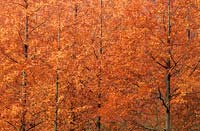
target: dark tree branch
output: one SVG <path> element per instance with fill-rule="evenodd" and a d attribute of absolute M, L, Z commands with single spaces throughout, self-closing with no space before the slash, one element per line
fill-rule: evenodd
<path fill-rule="evenodd" d="M 6 120 L 5 121 L 5 122 L 12 126 L 14 129 L 14 130 L 18 131 L 17 127 L 10 122 Z"/>
<path fill-rule="evenodd" d="M 23 5 L 23 4 L 15 2 L 11 2 L 11 4 L 19 5 L 20 6 L 24 8 L 26 7 Z"/>
<path fill-rule="evenodd" d="M 94 48 L 93 47 L 93 52 L 96 59 L 98 59 L 98 56 Z"/>
<path fill-rule="evenodd" d="M 158 88 L 159 96 L 158 97 L 161 101 L 164 107 L 168 110 L 168 107 L 163 97 L 162 96 L 162 92 L 161 94 L 160 88 Z"/>
<path fill-rule="evenodd" d="M 199 65 L 200 61 L 200 59 L 194 67 L 192 71 L 189 76 L 190 76 L 195 72 Z"/>
<path fill-rule="evenodd" d="M 37 126 L 38 126 L 44 122 L 46 121 L 41 121 L 35 124 L 31 125 L 32 126 L 25 131 L 28 131 L 36 127 Z"/>
<path fill-rule="evenodd" d="M 7 58 L 13 62 L 16 63 L 18 63 L 18 61 L 11 57 L 7 54 L 1 49 L 0 50 L 1 54 L 2 54 Z"/>
<path fill-rule="evenodd" d="M 31 33 L 38 28 L 43 25 L 48 21 L 46 20 L 44 21 L 33 28 L 29 33 Z"/>
<path fill-rule="evenodd" d="M 169 54 L 171 59 L 174 64 L 175 67 L 177 64 L 177 63 L 174 58 L 172 54 L 171 50 L 169 50 Z"/>
<path fill-rule="evenodd" d="M 167 66 L 164 65 L 157 61 L 156 60 L 156 59 L 151 53 L 150 56 L 152 59 L 154 61 L 159 65 L 165 69 L 167 69 Z"/>

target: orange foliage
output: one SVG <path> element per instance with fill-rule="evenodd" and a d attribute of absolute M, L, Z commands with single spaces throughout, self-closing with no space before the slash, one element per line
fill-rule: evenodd
<path fill-rule="evenodd" d="M 171 78 L 170 85 L 171 92 L 170 93 L 171 131 L 179 131 L 200 130 L 200 109 L 199 105 L 200 93 L 199 85 L 200 73 L 200 40 L 199 31 L 200 1 L 196 0 L 171 0 L 170 22 L 169 24 L 168 4 L 166 0 L 103 0 L 102 8 L 99 1 L 91 0 L 73 0 L 69 1 L 61 0 L 5 0 L 0 2 L 0 59 L 1 63 L 0 68 L 0 131 L 10 131 L 14 130 L 27 131 L 47 131 L 51 130 L 80 131 L 99 130 L 97 124 L 97 118 L 101 117 L 101 131 L 112 131 L 116 130 L 125 131 L 138 131 L 149 130 L 158 131 L 165 130 L 165 121 L 167 100 L 165 78 L 166 72 L 170 74 Z M 24 58 L 24 45 L 28 46 L 28 57 Z M 169 57 L 170 63 L 170 68 L 167 68 L 167 61 Z M 56 92 L 56 83 L 58 86 L 58 92 Z M 58 124 L 55 130 L 55 123 Z M 98 108 L 98 103 L 102 104 Z M 26 8 L 26 2 L 29 4 Z M 26 23 L 26 17 L 29 21 Z M 57 119 L 54 118 L 57 113 Z"/>

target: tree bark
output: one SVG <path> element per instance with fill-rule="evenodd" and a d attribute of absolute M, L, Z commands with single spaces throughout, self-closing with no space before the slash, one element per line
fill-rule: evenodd
<path fill-rule="evenodd" d="M 102 88 L 101 90 L 102 78 L 102 66 L 101 68 L 102 64 L 102 60 L 101 58 L 103 51 L 102 53 L 103 49 L 102 46 L 103 40 L 102 42 L 103 32 L 103 27 L 102 29 L 103 25 L 103 15 L 102 17 L 103 13 L 102 14 L 103 6 L 103 0 L 100 0 L 100 35 L 99 50 L 99 58 L 98 56 L 99 62 L 99 67 L 98 82 L 98 90 L 99 88 L 98 93 L 98 109 L 102 108 L 101 107 L 101 97 L 102 93 L 101 92 Z M 97 130 L 100 131 L 101 131 L 101 118 L 100 114 L 97 118 Z"/>
<path fill-rule="evenodd" d="M 59 81 L 58 68 L 56 71 L 56 85 L 55 98 L 55 105 L 56 103 L 55 108 L 55 112 L 54 125 L 54 131 L 58 131 L 58 91 L 59 85 Z"/>
<path fill-rule="evenodd" d="M 57 42 L 57 63 L 56 72 L 56 76 L 55 91 L 55 109 L 54 124 L 54 131 L 58 131 L 58 111 L 59 109 L 58 104 L 59 90 L 59 62 L 58 53 L 60 50 L 60 40 L 61 36 L 60 31 L 60 15 L 59 13 L 58 20 L 58 27 Z"/>
<path fill-rule="evenodd" d="M 166 104 L 166 131 L 171 131 L 171 118 L 170 103 L 170 99 L 171 91 L 170 93 L 171 85 L 170 87 L 171 79 L 171 75 L 169 71 L 171 67 L 170 57 L 168 57 L 166 63 L 166 68 L 167 66 L 166 70 L 167 69 L 165 78 L 166 84 L 166 102 L 165 100 Z M 171 51 L 171 47 L 170 49 L 171 43 L 171 17 L 170 19 L 171 15 L 171 0 L 168 0 L 168 35 L 167 40 L 168 38 L 167 42 L 168 40 L 168 50 L 167 50 L 169 54 Z"/>
<path fill-rule="evenodd" d="M 20 130 L 22 131 L 26 131 L 26 117 L 25 119 L 27 111 L 27 109 L 26 111 L 27 95 L 27 90 L 26 92 L 27 88 L 26 90 L 27 84 L 27 75 L 24 69 L 23 68 L 22 75 L 22 109 L 23 107 L 22 112 L 21 120 L 21 125 Z M 29 30 L 28 26 L 29 28 L 28 19 L 28 14 L 26 13 L 25 16 L 24 31 L 24 36 L 23 51 L 24 59 L 26 60 L 28 57 L 28 28 Z M 28 6 L 28 1 L 26 0 L 24 0 L 24 4 L 25 10 L 27 12 Z"/>
<path fill-rule="evenodd" d="M 171 81 L 170 77 L 171 77 L 169 73 L 167 72 L 166 76 L 165 80 L 166 78 L 166 131 L 171 131 L 171 119 L 170 116 L 171 118 L 170 105 L 170 89 L 171 89 L 170 85 Z"/>
<path fill-rule="evenodd" d="M 75 131 L 76 129 L 76 114 L 74 110 L 75 108 L 75 103 L 73 98 L 77 97 L 76 96 L 76 88 L 73 84 L 72 82 L 72 86 L 69 88 L 73 88 L 70 91 L 72 99 L 71 98 L 70 105 L 70 127 L 69 131 Z M 75 28 L 74 34 L 75 32 L 74 41 L 72 47 L 72 58 L 74 62 L 74 65 L 76 65 L 76 50 L 77 38 L 76 34 L 77 36 L 77 23 L 78 9 L 78 5 L 75 1 L 74 10 L 74 24 L 75 22 L 74 26 L 75 24 L 74 30 Z M 75 67 L 74 72 L 75 70 L 74 75 L 76 76 L 77 67 Z"/>

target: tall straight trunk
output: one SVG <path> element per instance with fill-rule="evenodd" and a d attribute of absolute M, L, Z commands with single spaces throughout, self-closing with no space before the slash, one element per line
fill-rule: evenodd
<path fill-rule="evenodd" d="M 102 82 L 102 58 L 101 58 L 103 51 L 102 53 L 103 49 L 102 44 L 103 43 L 102 39 L 103 35 L 103 27 L 102 29 L 103 25 L 103 11 L 102 13 L 103 9 L 103 0 L 100 0 L 100 35 L 99 50 L 99 58 L 98 56 L 99 62 L 99 67 L 98 82 L 98 90 L 99 88 L 98 93 L 98 109 L 102 108 L 101 107 L 101 95 L 102 95 L 101 91 L 102 89 L 101 90 Z M 97 118 L 97 130 L 100 131 L 101 131 L 101 118 L 100 114 Z"/>
<path fill-rule="evenodd" d="M 75 22 L 74 26 L 75 24 L 74 30 L 75 28 L 74 34 L 75 32 L 74 41 L 72 47 L 72 58 L 74 58 L 75 60 L 76 56 L 76 49 L 77 39 L 77 35 L 76 37 L 77 33 L 77 21 L 78 11 L 78 7 L 77 3 L 75 3 L 74 8 L 74 24 Z"/>
<path fill-rule="evenodd" d="M 171 131 L 171 119 L 170 104 L 170 95 L 171 91 L 170 93 L 171 86 L 170 85 L 171 81 L 171 77 L 168 71 L 166 74 L 165 80 L 166 82 L 166 131 Z"/>
<path fill-rule="evenodd" d="M 24 55 L 25 56 L 23 57 L 28 58 L 28 40 L 29 36 L 28 32 L 29 24 L 29 20 L 27 12 L 28 6 L 27 0 L 24 0 L 25 4 L 26 15 L 25 16 L 25 20 L 24 35 L 24 45 L 23 49 L 24 53 L 23 51 Z"/>
<path fill-rule="evenodd" d="M 186 30 L 188 43 L 190 42 L 191 36 L 190 22 L 190 7 L 188 5 L 187 10 L 187 14 L 186 19 L 188 23 L 187 22 L 187 26 Z"/>
<path fill-rule="evenodd" d="M 56 72 L 56 76 L 55 91 L 55 109 L 54 124 L 54 131 L 58 131 L 58 112 L 59 108 L 58 105 L 59 91 L 59 61 L 58 52 L 57 55 L 57 63 Z M 61 35 L 60 31 L 61 33 L 60 28 L 60 15 L 59 13 L 58 24 L 59 22 L 58 27 L 57 42 L 57 52 L 61 51 L 60 50 L 60 43 Z"/>
<path fill-rule="evenodd" d="M 70 127 L 69 131 L 73 131 L 75 130 L 76 118 L 76 114 L 74 110 L 75 108 L 75 101 L 74 103 L 73 98 L 77 97 L 76 96 L 76 87 L 72 85 L 71 89 L 72 88 L 70 91 L 72 99 L 71 98 L 70 105 L 70 113 L 71 111 L 70 118 L 71 118 L 70 123 Z M 77 23 L 78 9 L 78 5 L 79 4 L 75 3 L 74 8 L 74 24 L 75 22 L 74 26 L 75 24 L 74 30 L 75 28 L 74 34 L 75 32 L 74 41 L 72 47 L 72 58 L 75 64 L 73 65 L 76 65 L 76 51 L 77 37 L 76 39 L 77 35 L 76 37 L 77 33 Z M 73 75 L 74 74 L 76 76 L 77 67 L 75 67 Z"/>
<path fill-rule="evenodd" d="M 26 92 L 27 88 L 26 90 L 27 84 L 27 75 L 24 69 L 23 68 L 22 75 L 22 108 L 21 121 L 21 125 L 20 130 L 22 131 L 26 131 L 26 117 L 25 119 L 27 111 L 26 107 L 27 99 L 27 90 Z M 28 57 L 28 31 L 29 24 L 28 23 L 28 14 L 26 13 L 25 17 L 24 30 L 24 38 L 23 49 L 23 53 L 25 61 L 26 61 L 26 60 Z M 24 0 L 24 6 L 26 11 L 27 13 L 28 6 L 28 1 L 26 0 Z"/>
<path fill-rule="evenodd" d="M 27 99 L 26 92 L 27 94 L 26 89 L 26 84 L 27 86 L 26 77 L 26 73 L 23 69 L 22 74 L 22 112 L 21 116 L 22 114 L 21 119 L 21 129 L 19 130 L 24 131 L 26 130 L 26 117 L 25 119 L 26 114 L 27 110 L 26 112 L 26 100 L 27 102 L 26 97 Z"/>
<path fill-rule="evenodd" d="M 59 93 L 58 95 L 59 82 L 59 78 L 58 69 L 56 71 L 56 84 L 55 97 L 55 103 L 56 101 L 55 105 L 56 103 L 55 108 L 55 112 L 54 125 L 54 131 L 58 131 L 58 97 Z"/>
<path fill-rule="evenodd" d="M 171 76 L 169 71 L 171 67 L 170 61 L 170 57 L 168 57 L 166 63 L 166 68 L 167 66 L 166 70 L 167 69 L 165 77 L 166 87 L 166 123 L 165 121 L 166 127 L 166 131 L 171 131 L 171 118 L 170 103 L 170 99 L 171 91 L 170 93 L 171 85 L 170 87 L 171 80 Z M 168 0 L 168 35 L 167 40 L 168 38 L 167 42 L 168 40 L 168 53 L 172 52 L 171 51 L 171 47 L 170 49 L 171 45 L 171 17 L 170 19 L 171 15 L 170 13 L 171 11 L 171 0 Z"/>

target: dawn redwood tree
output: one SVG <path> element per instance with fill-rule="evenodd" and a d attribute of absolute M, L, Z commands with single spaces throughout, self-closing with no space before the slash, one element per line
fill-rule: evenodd
<path fill-rule="evenodd" d="M 133 65 L 139 64 L 137 68 L 131 70 L 134 72 L 135 79 L 129 82 L 130 86 L 131 84 L 135 85 L 135 93 L 138 95 L 133 95 L 134 103 L 132 107 L 126 108 L 128 113 L 131 109 L 135 111 L 123 117 L 122 117 L 128 124 L 132 122 L 133 129 L 138 130 L 142 129 L 157 130 L 165 129 L 166 127 L 174 129 L 178 119 L 174 119 L 174 116 L 181 116 L 181 112 L 177 115 L 176 114 L 175 110 L 181 107 L 179 102 L 183 99 L 184 90 L 192 87 L 188 87 L 189 81 L 187 75 L 198 62 L 198 57 L 193 57 L 198 51 L 193 48 L 198 46 L 198 37 L 193 38 L 193 45 L 187 44 L 188 40 L 187 23 L 182 24 L 180 21 L 186 21 L 186 16 L 185 10 L 189 6 L 184 4 L 179 8 L 180 3 L 176 2 L 171 3 L 171 16 L 168 11 L 169 4 L 165 1 L 137 1 L 128 8 L 126 23 L 126 25 L 133 24 L 129 27 L 133 32 L 126 36 L 130 42 L 140 44 L 138 51 L 135 45 L 137 52 L 137 62 L 134 61 Z M 169 120 L 170 114 L 168 111 L 168 105 L 171 100 L 172 112 L 173 119 Z M 193 17 L 192 22 L 193 32 L 197 32 L 195 28 L 197 18 Z M 169 125 L 169 121 L 172 121 L 172 126 Z M 171 85 L 171 93 L 169 93 L 169 88 Z M 181 35 L 186 36 L 182 40 Z M 169 85 L 169 73 L 171 78 Z M 134 117 L 130 116 L 140 116 L 140 118 Z M 170 62 L 170 68 L 167 67 Z M 195 17 L 196 13 L 194 13 Z"/>
<path fill-rule="evenodd" d="M 59 85 L 59 59 L 57 55 L 56 73 L 55 79 L 56 77 L 55 84 L 55 88 L 56 86 L 55 91 L 55 111 L 54 126 L 54 131 L 58 131 L 58 107 L 59 109 L 58 105 L 58 101 L 59 93 L 58 95 Z M 61 17 L 59 13 L 58 16 L 58 27 L 57 42 L 57 49 L 59 54 L 60 48 L 60 41 L 61 37 L 60 26 L 60 17 Z"/>
<path fill-rule="evenodd" d="M 101 100 L 102 102 L 101 98 L 102 92 L 101 94 L 102 86 L 102 56 L 101 58 L 103 51 L 102 43 L 103 41 L 103 0 L 100 0 L 100 37 L 98 49 L 99 48 L 97 59 L 99 60 L 97 60 L 99 64 L 98 66 L 99 70 L 99 72 L 97 76 L 98 76 L 98 107 L 100 111 L 101 108 Z M 97 130 L 100 131 L 101 131 L 101 118 L 100 114 L 97 118 Z"/>
<path fill-rule="evenodd" d="M 136 23 L 136 27 L 144 31 L 142 36 L 145 36 L 143 45 L 145 45 L 145 53 L 146 57 L 150 58 L 148 69 L 154 74 L 151 76 L 145 76 L 148 81 L 146 80 L 147 86 L 152 86 L 156 87 L 150 92 L 153 96 L 159 98 L 161 107 L 159 112 L 163 114 L 164 118 L 159 118 L 160 123 L 165 120 L 165 125 L 160 125 L 161 129 L 164 129 L 168 131 L 175 129 L 174 125 L 176 120 L 169 118 L 173 115 L 173 118 L 177 112 L 172 112 L 179 106 L 177 102 L 175 105 L 175 101 L 182 99 L 181 96 L 186 88 L 187 83 L 186 74 L 192 70 L 187 67 L 190 65 L 192 65 L 198 61 L 198 58 L 193 56 L 197 53 L 197 50 L 194 50 L 194 47 L 198 46 L 198 42 L 197 37 L 193 38 L 193 41 L 188 43 L 188 36 L 191 33 L 188 31 L 187 14 L 188 16 L 187 9 L 188 5 L 187 4 L 188 1 L 184 1 L 182 6 L 180 7 L 180 3 L 168 0 L 169 1 L 159 1 L 149 2 L 145 3 L 143 9 L 143 13 L 147 15 L 142 19 L 142 16 L 140 22 Z M 154 83 L 150 84 L 153 76 L 156 78 Z M 196 19 L 194 18 L 192 23 L 195 24 Z M 192 57 L 196 61 L 191 61 Z M 193 4 L 192 0 L 188 3 Z M 182 38 L 181 39 L 181 35 L 186 37 Z M 157 64 L 157 66 L 153 67 L 154 64 Z M 180 22 L 184 20 L 184 24 Z M 156 96 L 153 95 L 154 93 L 158 95 Z M 195 32 L 196 28 L 192 31 Z M 165 112 L 162 112 L 164 108 Z M 191 87 L 187 87 L 188 89 Z"/>
<path fill-rule="evenodd" d="M 3 16 L 9 26 L 8 30 L 10 35 L 7 35 L 6 39 L 8 39 L 5 45 L 8 45 L 14 48 L 4 48 L 4 51 L 8 53 L 4 54 L 10 59 L 14 61 L 17 64 L 9 64 L 13 68 L 7 73 L 11 74 L 16 73 L 8 78 L 12 81 L 3 80 L 5 84 L 1 87 L 8 87 L 9 95 L 9 99 L 13 98 L 13 100 L 6 104 L 3 110 L 7 112 L 7 114 L 12 115 L 16 119 L 10 119 L 8 115 L 5 117 L 3 116 L 5 121 L 8 121 L 9 125 L 17 130 L 24 130 L 28 131 L 41 125 L 44 121 L 44 110 L 40 105 L 39 109 L 36 103 L 41 99 L 36 99 L 35 94 L 39 92 L 39 88 L 36 89 L 37 82 L 35 81 L 36 75 L 34 75 L 38 73 L 38 66 L 35 66 L 38 60 L 33 60 L 33 55 L 38 56 L 36 53 L 33 54 L 33 46 L 37 40 L 32 39 L 35 33 L 36 29 L 43 25 L 44 21 L 40 23 L 40 20 L 38 23 L 34 23 L 34 15 L 39 12 L 38 5 L 43 8 L 42 2 L 38 4 L 32 3 L 32 1 L 27 1 L 25 0 L 20 2 L 10 1 L 6 1 L 7 5 L 3 4 L 5 13 L 10 14 L 7 16 L 5 15 Z M 8 125 L 7 128 L 3 128 L 4 126 L 1 127 L 4 129 L 10 129 Z M 42 15 L 38 20 L 42 19 Z M 16 10 L 12 11 L 14 7 Z M 16 88 L 20 86 L 22 88 Z M 43 118 L 37 118 L 41 116 Z M 10 52 L 12 54 L 10 57 Z M 19 108 L 14 108 L 16 106 Z M 5 125 L 6 123 L 2 124 Z"/>
<path fill-rule="evenodd" d="M 25 70 L 23 68 L 22 75 L 22 92 L 21 90 L 22 94 L 22 108 L 23 106 L 22 110 L 21 121 L 20 119 L 21 123 L 20 130 L 22 131 L 26 131 L 26 120 L 27 106 L 26 108 L 27 104 L 26 105 L 27 101 L 27 88 L 26 90 L 27 82 L 27 74 Z M 28 48 L 29 46 L 28 47 L 29 32 L 28 34 L 29 28 L 29 20 L 27 12 L 28 8 L 29 4 L 28 6 L 28 1 L 26 0 L 24 0 L 24 3 L 25 13 L 26 11 L 25 15 L 24 30 L 24 36 L 23 51 L 25 62 L 28 57 Z"/>
<path fill-rule="evenodd" d="M 102 0 L 98 1 L 84 0 L 75 0 L 71 1 L 57 0 L 5 0 L 0 2 L 1 11 L 0 16 L 0 58 L 1 62 L 0 69 L 0 108 L 1 112 L 0 117 L 0 130 L 43 131 L 52 130 L 56 131 L 61 130 L 69 130 L 73 131 L 86 130 L 104 130 L 141 131 L 145 130 L 158 131 L 162 130 L 171 131 L 198 130 L 200 121 L 199 94 L 200 64 L 199 55 L 200 51 L 199 22 L 200 18 L 199 5 L 199 0 L 124 0 Z"/>

